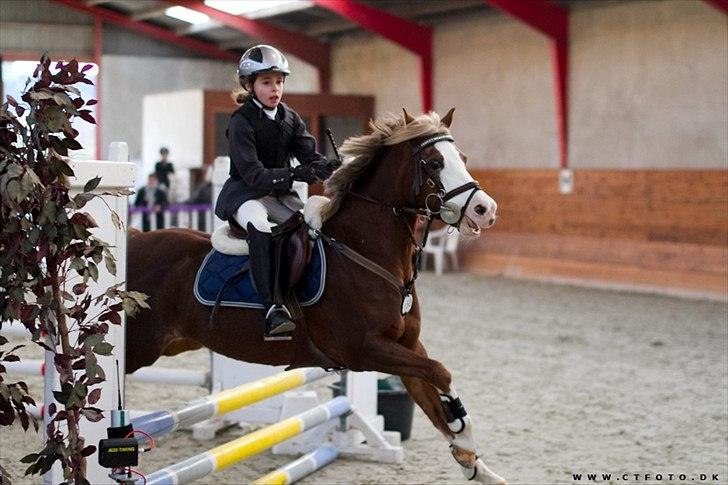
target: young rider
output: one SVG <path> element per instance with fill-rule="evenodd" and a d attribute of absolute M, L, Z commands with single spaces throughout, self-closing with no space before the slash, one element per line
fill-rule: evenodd
<path fill-rule="evenodd" d="M 237 72 L 241 88 L 232 93 L 240 106 L 231 116 L 227 132 L 230 150 L 230 177 L 223 186 L 216 205 L 215 214 L 223 220 L 233 220 L 247 230 L 250 256 L 250 270 L 257 290 L 265 304 L 266 316 L 265 339 L 288 339 L 295 325 L 277 290 L 279 283 L 276 273 L 276 255 L 271 242 L 271 231 L 273 226 L 286 220 L 303 207 L 303 203 L 290 186 L 294 180 L 310 183 L 328 178 L 332 173 L 325 157 L 317 152 L 314 138 L 309 134 L 301 117 L 281 100 L 286 77 L 290 74 L 288 61 L 280 51 L 268 45 L 257 45 L 247 50 L 241 58 Z M 290 167 L 293 156 L 301 165 Z"/>

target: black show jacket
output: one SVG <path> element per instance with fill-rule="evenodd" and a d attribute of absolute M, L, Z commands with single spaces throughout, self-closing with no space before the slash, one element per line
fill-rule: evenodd
<path fill-rule="evenodd" d="M 305 124 L 296 112 L 283 103 L 279 104 L 275 119 L 271 120 L 253 100 L 248 100 L 231 115 L 227 133 L 230 150 L 230 177 L 224 185 L 218 198 L 215 210 L 216 215 L 223 220 L 230 219 L 244 202 L 268 195 L 279 195 L 294 193 L 291 189 L 292 180 L 290 169 L 290 161 L 293 156 L 302 164 L 327 164 L 326 158 L 317 152 L 314 138 L 307 130 Z"/>

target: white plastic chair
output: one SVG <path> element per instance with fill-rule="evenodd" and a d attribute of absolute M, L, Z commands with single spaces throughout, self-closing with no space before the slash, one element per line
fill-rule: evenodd
<path fill-rule="evenodd" d="M 451 269 L 455 271 L 459 270 L 457 251 L 459 240 L 459 233 L 452 229 L 448 233 L 449 225 L 440 229 L 434 230 L 430 232 L 426 246 L 423 248 L 422 259 L 422 267 L 425 267 L 429 255 L 433 255 L 433 264 L 435 273 L 440 276 L 443 272 L 446 254 L 450 259 L 451 265 Z"/>

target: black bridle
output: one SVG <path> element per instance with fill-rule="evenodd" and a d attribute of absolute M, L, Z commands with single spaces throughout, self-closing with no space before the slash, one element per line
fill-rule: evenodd
<path fill-rule="evenodd" d="M 447 192 L 440 178 L 440 172 L 445 166 L 440 160 L 427 160 L 421 155 L 424 149 L 441 141 L 455 142 L 449 134 L 431 136 L 413 147 L 411 152 L 415 162 L 415 176 L 413 182 L 413 194 L 419 196 L 425 184 L 435 191 L 428 194 L 425 198 L 424 207 L 398 207 L 393 204 L 376 200 L 349 190 L 344 190 L 347 194 L 388 209 L 403 222 L 408 231 L 414 250 L 412 258 L 413 272 L 409 280 L 402 284 L 392 273 L 340 242 L 317 230 L 313 231 L 340 254 L 381 277 L 401 293 L 402 301 L 401 315 L 408 314 L 413 301 L 412 293 L 421 264 L 421 255 L 428 238 L 432 221 L 437 218 L 456 229 L 464 216 L 465 210 L 477 191 L 481 189 L 477 181 L 473 180 Z M 452 198 L 469 190 L 472 191 L 465 204 L 461 208 L 456 220 L 448 216 L 448 220 L 443 219 L 443 208 L 447 214 L 455 213 L 455 209 L 448 209 L 447 202 Z M 422 239 L 418 244 L 413 230 L 407 218 L 408 214 L 425 218 L 427 222 Z M 431 198 L 437 206 L 430 207 Z M 332 139 L 333 146 L 338 158 L 338 152 Z"/>
<path fill-rule="evenodd" d="M 415 160 L 415 177 L 413 181 L 413 193 L 418 196 L 425 183 L 437 191 L 427 195 L 425 202 L 425 208 L 429 210 L 439 219 L 449 225 L 457 228 L 464 217 L 465 210 L 477 191 L 481 189 L 479 182 L 472 180 L 447 192 L 440 178 L 440 171 L 445 167 L 438 159 L 427 160 L 422 155 L 424 149 L 441 141 L 455 142 L 450 135 L 444 134 L 428 138 L 412 148 L 413 156 Z M 449 200 L 469 190 L 472 191 L 460 210 L 456 220 L 447 216 L 447 220 L 443 218 L 443 208 L 447 209 L 448 214 L 455 211 L 447 205 Z M 436 199 L 437 207 L 434 212 L 430 207 L 430 198 Z M 427 177 L 424 183 L 422 181 L 424 173 Z"/>

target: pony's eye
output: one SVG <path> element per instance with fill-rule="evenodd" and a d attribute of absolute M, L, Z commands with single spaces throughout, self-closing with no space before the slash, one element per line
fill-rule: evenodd
<path fill-rule="evenodd" d="M 429 160 L 427 163 L 428 167 L 433 170 L 440 170 L 444 168 L 444 164 L 443 161 L 434 159 L 433 160 Z"/>

